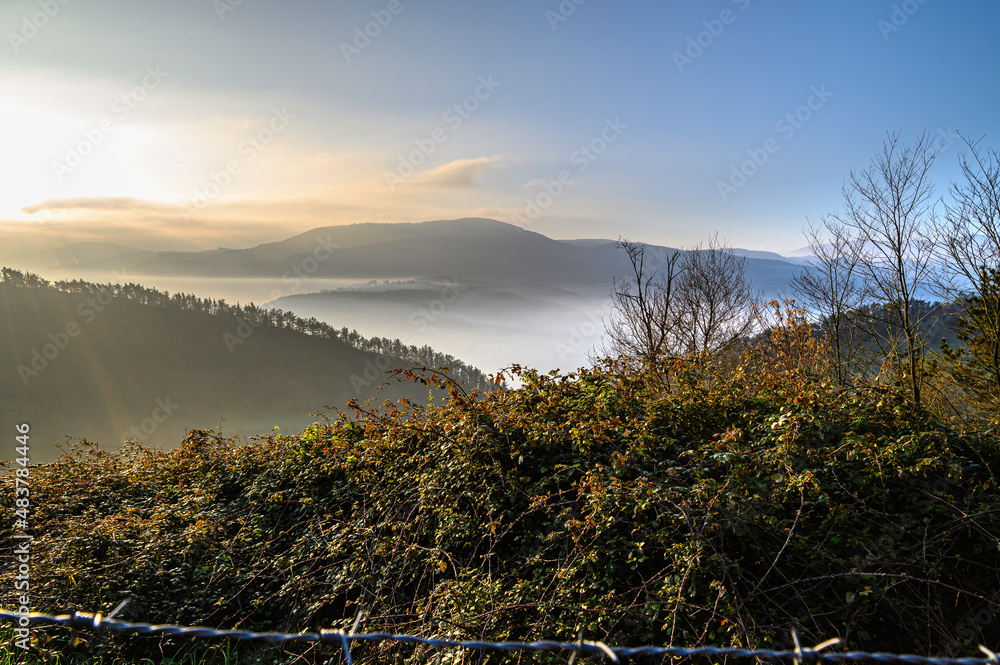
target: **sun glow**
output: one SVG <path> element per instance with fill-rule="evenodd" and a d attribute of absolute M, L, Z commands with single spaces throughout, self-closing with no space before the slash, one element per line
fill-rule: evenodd
<path fill-rule="evenodd" d="M 46 173 L 47 163 L 56 147 L 53 137 L 68 130 L 66 121 L 40 109 L 18 105 L 9 100 L 0 99 L 0 142 L 3 146 L 4 158 L 0 160 L 0 179 L 4 184 L 0 191 L 0 218 L 25 218 L 20 209 L 35 201 L 57 195 L 59 190 L 50 173 Z"/>

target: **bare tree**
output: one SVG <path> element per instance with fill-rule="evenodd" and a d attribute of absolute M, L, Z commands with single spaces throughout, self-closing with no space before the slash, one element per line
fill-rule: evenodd
<path fill-rule="evenodd" d="M 625 250 L 630 260 L 632 274 L 626 279 L 615 279 L 612 297 L 615 314 L 606 325 L 606 348 L 613 355 L 634 359 L 648 369 L 658 370 L 663 360 L 684 357 L 702 362 L 709 359 L 716 360 L 735 349 L 753 327 L 758 299 L 746 277 L 746 259 L 734 254 L 713 236 L 705 249 L 701 244 L 689 251 L 670 250 L 651 258 L 648 246 L 620 240 L 618 246 Z"/>
<path fill-rule="evenodd" d="M 800 303 L 815 317 L 829 343 L 834 380 L 841 386 L 848 384 L 853 376 L 868 374 L 871 366 L 868 339 L 860 320 L 866 297 L 866 288 L 856 260 L 862 253 L 861 241 L 849 235 L 844 227 L 826 218 L 821 224 L 810 224 L 805 231 L 806 241 L 813 255 L 809 268 L 794 275 L 791 280 L 791 286 Z"/>
<path fill-rule="evenodd" d="M 756 310 L 759 300 L 746 276 L 746 257 L 736 255 L 715 235 L 709 239 L 707 248 L 700 243 L 684 255 L 683 268 L 680 283 L 680 299 L 681 308 L 677 334 L 680 352 L 704 360 L 711 358 L 718 359 L 729 354 L 749 335 L 756 322 Z"/>
<path fill-rule="evenodd" d="M 962 137 L 969 149 L 969 155 L 959 155 L 962 182 L 953 183 L 951 188 L 952 202 L 947 205 L 943 223 L 938 228 L 938 251 L 942 274 L 939 283 L 944 295 L 963 305 L 965 312 L 958 326 L 958 335 L 965 347 L 951 352 L 945 346 L 945 355 L 958 363 L 953 368 L 952 375 L 966 393 L 995 409 L 1000 400 L 1000 151 L 994 148 L 979 149 L 980 139 L 975 141 Z"/>
<path fill-rule="evenodd" d="M 637 359 L 645 367 L 655 367 L 661 359 L 674 353 L 678 306 L 676 300 L 680 253 L 676 251 L 652 255 L 647 245 L 619 239 L 617 246 L 627 252 L 633 273 L 627 279 L 615 277 L 612 294 L 615 315 L 606 325 L 608 351 L 613 355 Z"/>
<path fill-rule="evenodd" d="M 902 352 L 902 363 L 913 399 L 919 405 L 924 377 L 923 364 L 923 345 L 920 334 L 920 325 L 936 309 L 916 307 L 918 298 L 930 285 L 936 246 L 930 232 L 934 221 L 933 186 L 929 179 L 929 172 L 939 152 L 926 131 L 911 145 L 901 145 L 897 131 L 885 139 L 882 150 L 862 172 L 852 171 L 842 191 L 846 211 L 829 215 L 830 227 L 851 240 L 845 246 L 848 262 L 856 265 L 858 276 L 866 286 L 866 293 L 876 307 L 869 310 L 875 320 L 868 322 L 869 330 L 884 341 L 884 349 L 890 358 Z"/>
<path fill-rule="evenodd" d="M 966 137 L 962 137 L 969 149 L 970 155 L 961 154 L 959 160 L 963 182 L 953 183 L 951 188 L 952 202 L 946 205 L 943 223 L 938 226 L 939 262 L 945 270 L 941 284 L 945 295 L 958 299 L 965 293 L 974 292 L 981 281 L 983 268 L 1000 265 L 1000 151 L 994 148 L 982 150 L 978 147 L 981 139 L 974 142 Z"/>

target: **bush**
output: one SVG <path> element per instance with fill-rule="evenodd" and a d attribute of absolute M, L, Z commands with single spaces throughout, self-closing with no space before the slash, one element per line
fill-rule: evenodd
<path fill-rule="evenodd" d="M 134 599 L 123 615 L 128 620 L 290 631 L 349 626 L 360 609 L 366 613 L 364 629 L 470 639 L 575 639 L 578 630 L 613 645 L 787 646 L 791 627 L 810 643 L 841 635 L 851 648 L 941 654 L 999 641 L 998 622 L 980 620 L 1000 596 L 996 482 L 1000 443 L 992 431 L 962 435 L 907 401 L 904 390 L 864 387 L 841 392 L 818 380 L 763 381 L 747 375 L 710 387 L 682 383 L 667 395 L 646 380 L 608 366 L 566 375 L 520 372 L 522 388 L 469 397 L 456 393 L 445 407 L 389 406 L 318 423 L 295 436 L 266 436 L 246 446 L 203 429 L 191 432 L 177 450 L 157 453 L 134 445 L 108 455 L 85 445 L 53 464 L 32 469 L 33 602 L 37 611 L 108 611 L 126 596 Z M 420 648 L 384 643 L 358 646 L 352 652 L 358 663 L 421 658 Z M 99 642 L 113 656 L 148 654 L 154 638 L 113 636 Z M 289 647 L 312 660 L 338 656 L 328 648 Z M 2 488 L 4 505 L 14 502 L 9 477 Z M 4 570 L 2 584 L 12 589 L 12 573 Z"/>

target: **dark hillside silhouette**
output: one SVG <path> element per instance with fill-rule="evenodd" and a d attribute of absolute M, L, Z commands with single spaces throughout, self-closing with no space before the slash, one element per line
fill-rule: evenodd
<path fill-rule="evenodd" d="M 258 310 L 213 303 L 182 294 L 171 295 L 134 285 L 101 290 L 82 282 L 60 284 L 64 289 L 0 285 L 0 413 L 6 422 L 28 422 L 32 425 L 34 462 L 53 460 L 58 451 L 51 446 L 70 436 L 89 439 L 111 449 L 129 434 L 151 446 L 174 447 L 189 429 L 210 427 L 222 417 L 226 433 L 266 433 L 276 426 L 293 433 L 317 419 L 308 415 L 327 405 L 344 408 L 348 400 L 373 397 L 387 370 L 411 366 L 415 358 L 454 362 L 459 377 L 475 376 L 481 385 L 483 375 L 450 357 L 427 349 L 409 348 L 395 340 L 370 340 L 344 330 L 325 336 L 323 325 L 271 310 L 269 323 L 250 315 Z M 427 391 L 392 384 L 383 389 L 380 399 L 406 397 L 426 403 Z"/>

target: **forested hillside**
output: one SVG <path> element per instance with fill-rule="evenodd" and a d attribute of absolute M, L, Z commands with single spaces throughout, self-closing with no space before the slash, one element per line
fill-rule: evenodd
<path fill-rule="evenodd" d="M 35 433 L 34 463 L 52 461 L 60 452 L 54 447 L 68 436 L 88 439 L 110 450 L 129 437 L 159 447 L 175 447 L 189 429 L 222 425 L 227 433 L 252 435 L 270 431 L 276 426 L 287 432 L 298 431 L 316 420 L 308 415 L 328 405 L 342 409 L 350 399 L 368 399 L 377 393 L 387 370 L 412 366 L 414 361 L 452 367 L 454 378 L 483 388 L 483 374 L 459 361 L 427 347 L 406 346 L 398 340 L 372 339 L 282 312 L 169 293 L 130 284 L 95 284 L 77 281 L 47 285 L 33 276 L 4 269 L 0 292 L 0 351 L 5 362 L 0 366 L 0 416 L 7 422 L 32 422 Z M 427 391 L 392 383 L 382 390 L 381 398 L 427 400 Z M 13 441 L 3 440 L 4 459 L 12 458 Z"/>

